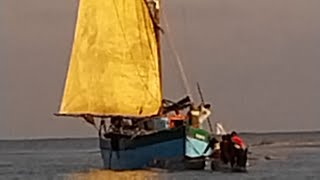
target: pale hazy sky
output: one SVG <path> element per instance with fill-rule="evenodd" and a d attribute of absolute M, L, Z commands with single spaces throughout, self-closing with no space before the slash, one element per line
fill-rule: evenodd
<path fill-rule="evenodd" d="M 195 86 L 196 80 L 201 83 L 206 99 L 215 106 L 215 111 L 211 119 L 223 122 L 227 128 L 246 131 L 320 130 L 320 78 L 319 74 L 320 62 L 320 0 L 314 0 L 204 0 L 169 0 L 164 2 L 165 11 L 171 30 L 170 34 L 183 61 L 194 95 L 196 95 Z M 0 0 L 0 139 L 11 138 L 94 136 L 96 132 L 82 121 L 72 118 L 58 118 L 51 115 L 58 110 L 62 92 L 71 48 L 77 8 L 77 0 Z M 172 51 L 168 50 L 167 41 L 163 41 L 164 59 L 164 87 L 165 95 L 173 99 L 179 99 L 182 95 L 182 83 L 175 82 L 180 80 Z"/>

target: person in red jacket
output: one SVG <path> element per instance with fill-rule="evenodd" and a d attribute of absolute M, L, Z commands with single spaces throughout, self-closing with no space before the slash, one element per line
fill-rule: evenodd
<path fill-rule="evenodd" d="M 242 138 L 241 139 L 235 131 L 234 130 L 231 134 L 231 139 L 235 146 L 235 155 L 232 160 L 236 160 L 237 164 L 237 166 L 246 168 L 247 156 L 247 150 L 248 150 Z"/>
<path fill-rule="evenodd" d="M 239 146 L 241 149 L 246 149 L 246 146 L 242 138 L 241 139 L 238 135 L 234 130 L 231 134 L 231 136 L 232 142 Z"/>

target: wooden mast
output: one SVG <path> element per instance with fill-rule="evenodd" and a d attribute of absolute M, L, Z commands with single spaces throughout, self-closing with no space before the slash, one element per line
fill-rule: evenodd
<path fill-rule="evenodd" d="M 160 79 L 160 88 L 163 93 L 162 70 L 162 65 L 161 46 L 161 41 L 160 36 L 161 32 L 160 23 L 160 0 L 146 0 L 146 2 L 148 6 L 150 14 L 152 17 L 152 21 L 153 19 L 155 33 L 157 42 L 158 58 L 159 69 Z M 161 114 L 161 112 L 162 106 L 161 108 L 159 113 Z M 162 98 L 163 100 L 163 97 Z"/>

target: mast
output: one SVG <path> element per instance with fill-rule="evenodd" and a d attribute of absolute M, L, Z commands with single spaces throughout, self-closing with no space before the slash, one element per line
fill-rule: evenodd
<path fill-rule="evenodd" d="M 204 100 L 202 92 L 200 86 L 199 82 L 197 82 L 197 86 L 198 92 L 200 96 L 201 100 L 201 101 L 204 105 Z M 213 133 L 213 130 L 210 119 L 208 116 L 207 120 L 209 128 L 211 133 Z"/>
<path fill-rule="evenodd" d="M 150 13 L 155 24 L 155 31 L 158 44 L 158 48 L 160 51 L 160 0 L 146 0 L 146 2 L 148 6 Z"/>
<path fill-rule="evenodd" d="M 159 69 L 160 79 L 160 87 L 161 91 L 163 91 L 162 72 L 162 65 L 161 48 L 161 40 L 160 33 L 161 35 L 160 22 L 160 0 L 146 0 L 146 2 L 147 4 L 154 23 L 154 29 L 156 37 L 157 42 L 158 58 Z"/>

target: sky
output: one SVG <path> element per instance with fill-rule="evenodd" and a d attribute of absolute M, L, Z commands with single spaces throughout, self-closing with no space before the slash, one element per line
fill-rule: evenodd
<path fill-rule="evenodd" d="M 211 117 L 212 122 L 221 121 L 227 129 L 255 132 L 277 131 L 320 130 L 320 78 L 319 74 L 320 60 L 320 13 L 318 9 L 320 1 L 316 0 L 303 1 L 299 0 L 243 0 L 239 1 L 223 0 L 171 0 L 163 2 L 162 26 L 166 30 L 162 40 L 163 58 L 163 73 L 164 93 L 167 98 L 176 100 L 184 96 L 183 86 L 173 52 L 168 43 L 169 36 L 182 61 L 194 99 L 199 100 L 196 88 L 196 82 L 200 82 L 206 101 L 213 105 L 214 111 Z M 0 0 L 0 139 L 24 138 L 71 137 L 96 137 L 96 131 L 80 119 L 70 118 L 54 117 L 53 113 L 57 112 L 60 104 L 70 54 L 77 11 L 77 0 L 30 0 L 26 1 L 12 0 Z M 164 16 L 166 17 L 170 30 L 164 25 Z"/>

